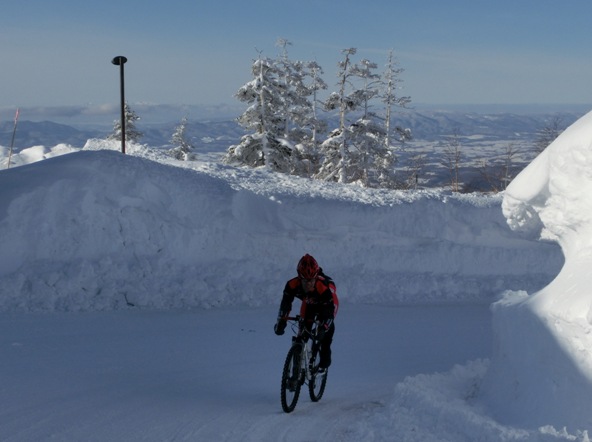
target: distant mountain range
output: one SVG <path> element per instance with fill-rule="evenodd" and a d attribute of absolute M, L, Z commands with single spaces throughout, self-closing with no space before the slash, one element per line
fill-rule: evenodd
<path fill-rule="evenodd" d="M 453 111 L 419 110 L 407 110 L 394 114 L 393 123 L 398 126 L 411 129 L 415 140 L 437 141 L 448 135 L 455 133 L 469 138 L 478 135 L 481 140 L 533 140 L 538 132 L 554 118 L 560 118 L 562 128 L 567 127 L 584 113 L 573 112 L 521 114 L 515 113 L 480 113 Z M 111 127 L 96 127 L 72 126 L 48 121 L 34 122 L 25 120 L 18 123 L 14 146 L 18 150 L 36 145 L 53 146 L 63 143 L 82 148 L 89 138 L 105 138 L 111 131 Z M 225 150 L 231 145 L 237 143 L 245 132 L 233 118 L 220 121 L 189 121 L 187 128 L 187 136 L 196 148 L 207 151 Z M 144 135 L 141 142 L 153 146 L 165 146 L 170 144 L 170 139 L 178 123 L 136 125 Z M 13 121 L 0 122 L 0 145 L 9 147 L 12 137 Z M 338 123 L 333 119 L 333 125 Z"/>

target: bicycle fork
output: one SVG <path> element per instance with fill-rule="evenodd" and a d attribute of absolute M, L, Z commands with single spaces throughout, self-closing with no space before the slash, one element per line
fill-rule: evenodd
<path fill-rule="evenodd" d="M 310 382 L 313 377 L 312 368 L 312 351 L 311 347 L 304 342 L 296 344 L 300 346 L 299 357 L 299 361 L 294 360 L 295 364 L 294 365 L 299 367 L 301 379 L 301 385 L 306 381 Z"/>

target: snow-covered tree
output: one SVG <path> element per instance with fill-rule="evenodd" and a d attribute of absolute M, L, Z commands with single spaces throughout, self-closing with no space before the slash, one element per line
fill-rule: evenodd
<path fill-rule="evenodd" d="M 396 151 L 400 150 L 406 141 L 412 139 L 411 129 L 398 126 L 393 127 L 392 120 L 393 107 L 406 108 L 411 100 L 406 96 L 400 96 L 396 93 L 400 88 L 400 74 L 404 71 L 398 66 L 391 49 L 388 57 L 386 67 L 383 73 L 381 81 L 382 92 L 379 97 L 384 106 L 384 150 L 380 150 L 383 158 L 380 162 L 382 166 L 379 183 L 381 187 L 411 188 L 417 185 L 419 171 L 423 162 L 421 155 L 416 155 L 409 158 L 410 163 L 397 170 L 395 168 L 398 162 Z M 402 177 L 396 176 L 399 171 L 403 173 Z M 395 140 L 397 145 L 392 144 Z"/>
<path fill-rule="evenodd" d="M 191 143 L 187 139 L 186 131 L 188 119 L 184 116 L 180 123 L 176 128 L 171 138 L 171 142 L 175 147 L 168 152 L 175 158 L 184 161 L 195 158 L 193 152 L 192 154 L 193 147 Z"/>
<path fill-rule="evenodd" d="M 390 50 L 388 59 L 385 71 L 383 75 L 384 92 L 381 98 L 385 106 L 385 129 L 386 133 L 385 146 L 391 146 L 392 140 L 392 136 L 396 135 L 397 141 L 404 142 L 412 138 L 411 130 L 397 126 L 393 132 L 392 128 L 392 111 L 393 107 L 397 107 L 406 108 L 412 100 L 407 96 L 398 96 L 397 91 L 401 82 L 400 75 L 404 70 L 398 67 L 397 62 L 394 57 L 394 51 Z"/>
<path fill-rule="evenodd" d="M 341 51 L 345 56 L 344 60 L 338 63 L 339 70 L 338 73 L 338 81 L 339 91 L 331 93 L 325 104 L 326 110 L 339 110 L 339 129 L 341 132 L 345 128 L 346 122 L 346 117 L 348 113 L 356 108 L 358 104 L 355 100 L 355 96 L 348 96 L 348 88 L 351 84 L 351 78 L 353 75 L 351 57 L 356 54 L 357 50 L 356 48 L 349 48 Z"/>
<path fill-rule="evenodd" d="M 360 63 L 353 66 L 352 73 L 362 82 L 362 87 L 355 92 L 362 107 L 362 116 L 351 127 L 352 136 L 351 141 L 356 150 L 353 160 L 358 177 L 355 181 L 366 187 L 394 187 L 394 167 L 395 157 L 390 145 L 384 143 L 387 135 L 385 126 L 376 113 L 371 110 L 371 100 L 379 96 L 383 84 L 379 75 L 375 72 L 378 65 L 364 58 Z"/>
<path fill-rule="evenodd" d="M 276 171 L 289 173 L 291 148 L 281 141 L 285 130 L 284 94 L 285 86 L 282 81 L 282 73 L 272 59 L 260 57 L 252 64 L 253 79 L 241 87 L 236 94 L 236 98 L 251 105 L 237 120 L 244 128 L 255 132 L 243 136 L 239 144 L 230 147 L 225 157 L 225 161 L 229 163 L 237 163 L 253 167 L 266 166 Z"/>
<path fill-rule="evenodd" d="M 297 66 L 288 57 L 288 52 L 287 47 L 293 44 L 286 39 L 280 37 L 275 44 L 283 49 L 279 57 L 275 61 L 275 65 L 278 73 L 279 81 L 282 87 L 279 90 L 281 97 L 283 121 L 283 137 L 288 140 L 291 127 L 292 107 L 297 106 L 299 101 L 306 99 L 299 95 L 296 90 L 303 79 L 297 70 Z"/>
<path fill-rule="evenodd" d="M 131 108 L 126 101 L 124 107 L 125 131 L 125 137 L 126 141 L 133 142 L 139 141 L 142 137 L 143 133 L 139 131 L 136 127 L 135 123 L 141 119 Z M 108 136 L 107 140 L 120 140 L 122 131 L 121 124 L 121 120 L 115 120 L 114 125 L 113 132 Z"/>
<path fill-rule="evenodd" d="M 382 141 L 385 135 L 383 126 L 376 123 L 373 119 L 367 118 L 360 118 L 348 128 L 351 133 L 351 146 L 354 147 L 350 156 L 351 171 L 350 173 L 349 182 L 356 182 L 365 187 L 379 187 L 379 178 L 385 179 L 384 172 L 378 170 L 390 164 L 388 161 L 383 164 L 383 160 L 387 158 L 387 150 Z"/>
<path fill-rule="evenodd" d="M 326 130 L 326 122 L 318 117 L 318 102 L 317 95 L 319 91 L 328 87 L 321 77 L 323 72 L 321 67 L 315 62 L 294 61 L 289 58 L 287 48 L 291 43 L 285 39 L 278 39 L 276 45 L 282 47 L 282 52 L 276 63 L 282 74 L 282 78 L 285 88 L 283 96 L 285 121 L 284 132 L 284 141 L 292 147 L 293 155 L 291 159 L 291 173 L 311 177 L 318 167 L 317 140 L 317 135 Z"/>
<path fill-rule="evenodd" d="M 330 111 L 335 110 L 339 110 L 339 127 L 331 132 L 328 139 L 319 146 L 323 157 L 323 161 L 319 171 L 315 177 L 329 181 L 337 181 L 343 183 L 350 182 L 349 178 L 350 160 L 350 132 L 346 126 L 348 113 L 356 109 L 360 103 L 358 94 L 349 92 L 351 85 L 351 78 L 355 75 L 352 69 L 352 64 L 351 57 L 356 54 L 357 48 L 349 48 L 341 51 L 344 55 L 344 59 L 338 63 L 338 81 L 339 91 L 331 93 L 325 103 L 325 108 Z"/>
<path fill-rule="evenodd" d="M 410 101 L 408 97 L 398 97 L 395 93 L 399 81 L 398 76 L 402 70 L 396 68 L 391 50 L 385 70 L 382 76 L 375 72 L 378 68 L 377 64 L 365 59 L 351 66 L 351 84 L 358 86 L 349 95 L 350 101 L 356 105 L 361 112 L 361 116 L 352 124 L 345 128 L 345 133 L 349 135 L 348 147 L 349 159 L 349 182 L 356 182 L 367 187 L 383 187 L 390 188 L 401 187 L 395 172 L 396 161 L 395 148 L 392 143 L 394 132 L 398 143 L 402 143 L 406 140 L 412 138 L 410 130 L 397 127 L 392 131 L 391 118 L 392 107 L 396 106 L 405 107 Z M 375 110 L 377 102 L 383 102 L 385 110 L 380 116 Z"/>
<path fill-rule="evenodd" d="M 230 147 L 225 158 L 226 162 L 247 165 L 253 167 L 266 166 L 276 171 L 345 183 L 355 182 L 368 187 L 395 187 L 394 167 L 396 158 L 390 142 L 390 108 L 395 105 L 404 106 L 408 101 L 407 97 L 396 97 L 395 92 L 399 70 L 395 69 L 391 54 L 385 78 L 376 73 L 377 64 L 365 59 L 356 64 L 352 59 L 357 52 L 356 48 L 343 49 L 343 60 L 339 62 L 338 91 L 330 94 L 323 104 L 326 111 L 339 113 L 339 126 L 321 143 L 318 136 L 326 131 L 326 119 L 319 117 L 318 92 L 328 87 L 321 77 L 323 71 L 316 62 L 291 61 L 288 55 L 289 40 L 278 38 L 277 45 L 282 49 L 277 59 L 259 57 L 253 64 L 253 79 L 239 89 L 235 97 L 251 106 L 238 118 L 239 123 L 249 131 L 238 144 Z M 377 115 L 372 109 L 381 100 L 387 105 L 387 118 Z M 410 131 L 398 130 L 400 141 L 410 136 Z"/>
<path fill-rule="evenodd" d="M 239 123 L 251 132 L 244 136 L 239 144 L 230 147 L 225 158 L 225 162 L 242 164 L 254 167 L 266 165 L 276 171 L 306 176 L 310 176 L 317 170 L 316 134 L 324 128 L 316 113 L 316 92 L 327 87 L 320 77 L 322 70 L 316 63 L 289 60 L 287 48 L 291 43 L 284 39 L 279 39 L 277 43 L 283 50 L 276 60 L 261 57 L 253 63 L 253 79 L 241 88 L 236 95 L 239 100 L 250 104 L 249 108 L 238 118 Z"/>
<path fill-rule="evenodd" d="M 312 136 L 311 140 L 316 149 L 317 141 L 317 134 L 325 132 L 327 127 L 326 120 L 318 118 L 318 105 L 319 101 L 318 96 L 319 91 L 327 89 L 327 85 L 321 76 L 323 72 L 322 68 L 315 62 L 309 62 L 306 66 L 308 74 L 310 77 L 311 81 L 308 87 L 312 97 L 311 102 L 311 110 L 310 117 L 308 122 L 312 130 Z"/>
<path fill-rule="evenodd" d="M 370 101 L 380 93 L 380 75 L 374 72 L 378 68 L 377 64 L 366 59 L 362 59 L 359 63 L 354 64 L 352 68 L 352 75 L 362 80 L 362 87 L 354 92 L 362 107 L 362 119 L 367 119 L 374 116 L 370 109 Z"/>
<path fill-rule="evenodd" d="M 287 139 L 294 147 L 294 155 L 292 159 L 293 174 L 310 177 L 316 173 L 319 165 L 318 136 L 326 131 L 327 124 L 325 120 L 319 117 L 318 106 L 318 92 L 328 87 L 321 77 L 323 70 L 316 62 L 299 62 L 292 63 L 290 87 L 299 99 L 293 100 L 290 107 L 289 118 L 293 123 L 287 135 Z"/>
<path fill-rule="evenodd" d="M 354 182 L 367 187 L 394 187 L 394 165 L 395 157 L 390 146 L 385 143 L 386 134 L 383 122 L 371 109 L 371 101 L 380 95 L 382 84 L 380 75 L 376 73 L 377 65 L 366 58 L 353 65 L 350 57 L 356 53 L 355 49 L 351 48 L 343 51 L 345 58 L 339 65 L 339 92 L 331 94 L 326 104 L 329 109 L 339 109 L 340 117 L 340 125 L 321 146 L 323 157 L 323 163 L 318 175 L 321 179 L 350 183 Z M 348 114 L 356 110 L 362 111 L 353 123 L 348 122 Z"/>

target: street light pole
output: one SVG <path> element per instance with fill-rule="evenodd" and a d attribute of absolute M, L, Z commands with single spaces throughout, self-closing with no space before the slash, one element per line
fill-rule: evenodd
<path fill-rule="evenodd" d="M 120 85 L 121 107 L 121 152 L 125 154 L 125 105 L 124 82 L 124 65 L 127 61 L 127 58 L 123 56 L 118 56 L 112 59 L 112 64 L 120 66 Z"/>

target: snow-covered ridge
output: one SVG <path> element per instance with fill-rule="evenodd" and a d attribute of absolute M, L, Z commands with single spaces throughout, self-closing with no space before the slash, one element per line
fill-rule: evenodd
<path fill-rule="evenodd" d="M 128 301 L 151 308 L 208 307 L 220 305 L 260 305 L 276 302 L 284 280 L 293 274 L 295 262 L 303 253 L 312 253 L 336 280 L 344 302 L 377 303 L 381 302 L 414 303 L 467 301 L 491 302 L 505 289 L 537 290 L 552 279 L 563 262 L 557 245 L 516 238 L 507 226 L 500 209 L 501 197 L 455 196 L 440 192 L 406 192 L 370 191 L 352 186 L 328 185 L 293 177 L 199 162 L 190 169 L 163 164 L 167 162 L 177 166 L 188 165 L 159 157 L 148 160 L 137 156 L 151 156 L 138 147 L 127 155 L 90 146 L 85 150 L 0 172 L 0 310 L 51 311 L 118 309 Z"/>

